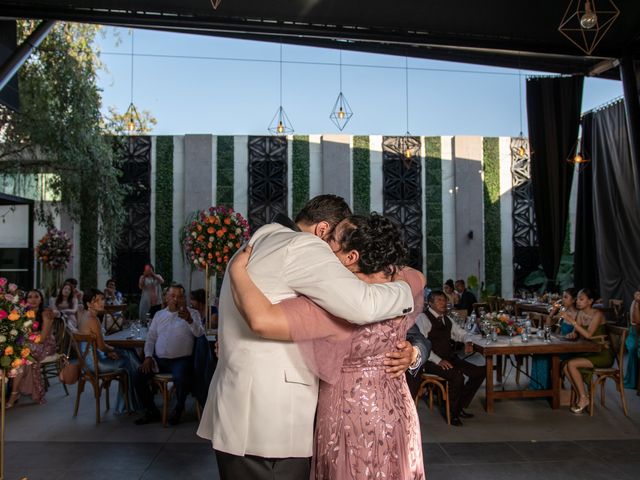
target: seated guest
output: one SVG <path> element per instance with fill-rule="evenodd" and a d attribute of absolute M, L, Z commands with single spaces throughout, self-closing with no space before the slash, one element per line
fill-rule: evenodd
<path fill-rule="evenodd" d="M 435 289 L 429 296 L 425 315 L 420 315 L 416 322 L 421 332 L 431 343 L 431 350 L 428 359 L 423 368 L 423 372 L 440 376 L 448 381 L 451 415 L 451 424 L 455 426 L 462 426 L 461 418 L 473 418 L 472 414 L 465 411 L 485 378 L 485 367 L 472 364 L 459 358 L 453 350 L 452 340 L 461 342 L 465 341 L 466 331 L 446 317 L 447 309 L 447 302 L 445 293 Z M 413 394 L 417 393 L 417 387 L 413 385 Z M 467 382 L 463 381 L 465 376 L 469 378 Z"/>
<path fill-rule="evenodd" d="M 199 289 L 191 291 L 190 298 L 190 307 L 198 311 L 203 322 L 203 324 L 206 320 L 206 293 L 204 289 Z M 218 328 L 218 309 L 215 305 L 211 305 L 211 328 Z"/>
<path fill-rule="evenodd" d="M 24 367 L 12 381 L 12 391 L 5 407 L 10 409 L 19 399 L 21 394 L 30 395 L 34 401 L 41 404 L 45 403 L 45 389 L 42 377 L 40 361 L 50 355 L 54 354 L 56 347 L 53 332 L 53 323 L 54 315 L 52 310 L 44 307 L 42 293 L 38 290 L 32 289 L 27 293 L 26 302 L 30 311 L 36 311 L 31 330 L 40 337 L 39 341 L 28 341 L 26 345 L 36 362 Z"/>
<path fill-rule="evenodd" d="M 454 287 L 454 283 L 452 279 L 448 279 L 443 286 L 443 290 L 447 298 L 447 303 L 453 306 L 460 303 L 460 297 L 456 291 Z"/>
<path fill-rule="evenodd" d="M 128 398 L 130 408 L 135 411 L 142 408 L 133 386 L 136 382 L 136 378 L 140 375 L 139 370 L 140 362 L 135 351 L 131 349 L 115 348 L 105 343 L 102 331 L 102 327 L 98 315 L 104 311 L 105 297 L 103 293 L 96 289 L 89 289 L 84 296 L 84 312 L 80 316 L 79 333 L 86 335 L 92 335 L 96 338 L 98 369 L 100 373 L 112 372 L 122 369 L 127 372 L 128 380 Z M 125 406 L 123 393 L 119 386 L 116 407 L 116 413 L 125 413 Z M 96 367 L 93 362 L 93 357 L 90 353 L 86 358 L 87 367 L 92 371 L 96 372 Z M 78 346 L 83 353 L 87 345 L 82 342 Z"/>
<path fill-rule="evenodd" d="M 84 293 L 80 290 L 78 288 L 78 280 L 74 278 L 68 278 L 62 283 L 65 284 L 69 284 L 72 286 L 73 294 L 77 301 L 80 308 L 82 308 L 84 296 Z"/>
<path fill-rule="evenodd" d="M 460 279 L 455 282 L 455 291 L 459 294 L 460 298 L 459 302 L 453 305 L 457 309 L 466 309 L 468 314 L 472 314 L 471 313 L 473 309 L 473 304 L 477 302 L 477 298 L 471 291 L 467 290 L 465 284 L 465 280 Z"/>
<path fill-rule="evenodd" d="M 66 323 L 70 330 L 74 331 L 78 331 L 78 321 L 77 316 L 79 307 L 79 303 L 73 291 L 73 285 L 69 283 L 65 283 L 61 289 L 55 301 L 55 306 L 54 315 L 59 318 L 62 313 L 66 318 Z"/>
<path fill-rule="evenodd" d="M 154 402 L 149 382 L 154 373 L 156 363 L 158 373 L 171 373 L 176 391 L 177 404 L 169 419 L 170 424 L 175 425 L 179 422 L 185 403 L 190 386 L 189 382 L 192 364 L 192 355 L 195 339 L 205 334 L 199 312 L 186 306 L 185 291 L 184 286 L 176 284 L 170 287 L 166 294 L 167 307 L 156 313 L 150 326 L 144 349 L 145 358 L 141 368 L 143 374 L 139 376 L 136 385 L 136 390 L 146 411 L 144 415 L 134 422 L 138 425 L 143 425 L 160 419 L 160 413 Z"/>
<path fill-rule="evenodd" d="M 579 291 L 576 303 L 578 314 L 575 318 L 563 312 L 561 315 L 564 320 L 574 326 L 575 331 L 566 337 L 578 336 L 601 344 L 603 348 L 598 353 L 582 354 L 578 357 L 570 359 L 564 367 L 564 372 L 568 377 L 579 396 L 577 404 L 571 407 L 572 413 L 581 414 L 589 404 L 589 398 L 586 392 L 585 383 L 591 381 L 591 373 L 582 369 L 607 368 L 613 364 L 614 356 L 606 334 L 606 320 L 602 312 L 592 307 L 597 296 L 592 290 L 586 288 Z"/>
<path fill-rule="evenodd" d="M 123 301 L 123 297 L 121 292 L 117 291 L 116 284 L 114 279 L 107 279 L 106 286 L 104 291 L 105 301 L 105 305 L 122 305 Z"/>

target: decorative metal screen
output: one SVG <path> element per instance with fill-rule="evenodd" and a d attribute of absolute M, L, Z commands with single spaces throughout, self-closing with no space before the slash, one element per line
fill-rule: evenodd
<path fill-rule="evenodd" d="M 248 220 L 253 231 L 272 220 L 275 214 L 280 213 L 287 214 L 287 137 L 270 136 L 262 137 L 249 137 L 248 144 L 249 157 L 248 166 L 249 171 L 248 186 Z"/>
<path fill-rule="evenodd" d="M 384 215 L 393 219 L 403 230 L 409 253 L 408 265 L 421 271 L 423 266 L 422 237 L 422 200 L 420 150 L 421 145 L 419 137 L 409 137 L 406 144 L 404 143 L 405 137 L 383 137 L 383 203 Z M 408 162 L 405 153 L 407 145 L 412 154 L 410 163 Z"/>
<path fill-rule="evenodd" d="M 524 138 L 511 138 L 511 147 L 512 161 L 511 165 L 512 179 L 512 195 L 513 207 L 512 211 L 513 223 L 513 247 L 514 289 L 526 288 L 523 282 L 527 275 L 538 267 L 539 261 L 537 233 L 531 186 L 530 165 L 528 142 Z"/>
<path fill-rule="evenodd" d="M 115 279 L 120 290 L 128 294 L 139 294 L 138 279 L 145 265 L 150 259 L 150 199 L 151 141 L 149 136 L 132 136 L 123 138 L 114 138 L 114 145 L 115 154 L 123 174 L 119 182 L 128 186 L 130 190 L 125 199 L 123 212 L 113 212 L 125 215 L 125 222 L 120 242 L 112 268 Z M 160 212 L 158 213 L 171 215 L 171 212 Z M 161 276 L 164 272 L 158 272 Z"/>

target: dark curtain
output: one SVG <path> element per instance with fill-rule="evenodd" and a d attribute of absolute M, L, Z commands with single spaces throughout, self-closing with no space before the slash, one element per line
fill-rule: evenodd
<path fill-rule="evenodd" d="M 590 162 L 579 168 L 578 179 L 578 184 L 574 262 L 574 286 L 578 288 L 588 287 L 599 288 L 599 280 L 598 275 L 593 202 L 593 169 Z M 581 151 L 584 158 L 591 159 L 593 150 L 593 113 L 588 113 L 583 116 L 581 121 L 582 131 Z"/>
<path fill-rule="evenodd" d="M 624 106 L 621 101 L 607 108 L 594 113 L 593 126 L 592 164 L 593 172 L 593 199 L 597 260 L 600 282 L 600 293 L 605 301 L 612 298 L 622 298 L 629 306 L 635 289 L 640 283 L 640 212 L 637 208 L 639 192 L 635 181 L 638 166 L 634 164 L 631 158 Z"/>
<path fill-rule="evenodd" d="M 527 111 L 531 157 L 531 177 L 541 262 L 547 278 L 553 282 L 556 278 L 563 249 L 568 217 L 568 206 L 573 175 L 573 166 L 566 161 L 573 152 L 578 135 L 583 86 L 583 76 L 571 77 L 541 77 L 527 79 Z"/>

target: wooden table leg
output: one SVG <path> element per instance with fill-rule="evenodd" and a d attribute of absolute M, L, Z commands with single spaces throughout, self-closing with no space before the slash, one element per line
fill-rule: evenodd
<path fill-rule="evenodd" d="M 485 382 L 486 388 L 486 406 L 485 408 L 487 413 L 493 413 L 494 409 L 494 399 L 493 376 L 494 375 L 493 368 L 493 355 L 488 355 L 485 357 L 486 365 L 486 378 Z"/>
<path fill-rule="evenodd" d="M 502 375 L 503 367 L 503 363 L 505 359 L 505 355 L 497 355 L 496 376 L 496 382 L 501 384 L 503 381 Z"/>
<path fill-rule="evenodd" d="M 560 360 L 558 354 L 552 354 L 551 375 L 551 382 L 553 394 L 552 399 L 552 409 L 558 409 L 560 406 Z"/>

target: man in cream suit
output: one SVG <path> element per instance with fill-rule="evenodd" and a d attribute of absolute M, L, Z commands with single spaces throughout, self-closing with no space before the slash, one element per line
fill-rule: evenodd
<path fill-rule="evenodd" d="M 308 478 L 313 439 L 313 428 L 318 392 L 318 379 L 307 367 L 295 344 L 263 339 L 253 334 L 234 305 L 230 288 L 230 279 L 225 275 L 220 296 L 219 362 L 210 386 L 209 394 L 197 435 L 211 440 L 216 453 L 221 479 L 285 479 L 300 480 Z M 368 284 L 360 281 L 342 265 L 325 241 L 335 226 L 351 212 L 343 199 L 333 195 L 322 195 L 309 201 L 289 227 L 276 223 L 268 224 L 256 231 L 251 240 L 253 250 L 248 269 L 253 280 L 271 301 L 276 303 L 299 294 L 305 295 L 333 314 L 357 324 L 365 324 L 409 313 L 414 306 L 411 291 L 406 283 Z"/>

